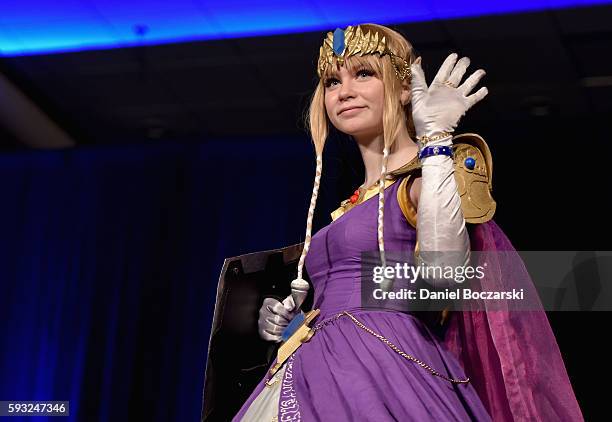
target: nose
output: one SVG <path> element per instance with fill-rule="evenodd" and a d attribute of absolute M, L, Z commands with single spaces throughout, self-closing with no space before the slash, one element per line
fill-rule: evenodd
<path fill-rule="evenodd" d="M 338 93 L 338 97 L 340 101 L 344 101 L 350 98 L 354 98 L 354 92 L 352 84 L 350 80 L 350 78 L 345 78 L 342 82 Z"/>

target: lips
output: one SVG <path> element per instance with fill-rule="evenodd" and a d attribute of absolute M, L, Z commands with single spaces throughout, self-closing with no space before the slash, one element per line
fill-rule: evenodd
<path fill-rule="evenodd" d="M 346 111 L 357 109 L 366 108 L 362 106 L 350 106 L 352 107 L 348 107 L 341 110 L 340 111 L 338 114 L 339 115 L 345 112 Z"/>

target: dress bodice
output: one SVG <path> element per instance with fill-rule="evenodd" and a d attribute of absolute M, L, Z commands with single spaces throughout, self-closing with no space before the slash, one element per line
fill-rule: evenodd
<path fill-rule="evenodd" d="M 378 194 L 361 203 L 357 205 L 320 230 L 312 237 L 310 249 L 305 261 L 305 265 L 314 287 L 314 308 L 320 308 L 322 316 L 346 309 L 353 309 L 361 307 L 361 252 L 378 252 L 377 228 Z M 400 178 L 385 189 L 384 224 L 385 251 L 413 251 L 416 240 L 416 231 L 408 222 L 401 211 L 397 198 L 397 191 L 402 179 Z"/>

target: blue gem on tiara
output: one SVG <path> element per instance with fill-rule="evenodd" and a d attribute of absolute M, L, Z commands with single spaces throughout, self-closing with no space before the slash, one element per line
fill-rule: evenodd
<path fill-rule="evenodd" d="M 473 170 L 475 167 L 476 162 L 474 158 L 472 157 L 467 157 L 464 163 L 467 169 Z"/>
<path fill-rule="evenodd" d="M 343 53 L 345 46 L 345 36 L 344 31 L 340 28 L 338 28 L 334 31 L 333 36 L 333 50 L 336 55 L 339 56 Z"/>

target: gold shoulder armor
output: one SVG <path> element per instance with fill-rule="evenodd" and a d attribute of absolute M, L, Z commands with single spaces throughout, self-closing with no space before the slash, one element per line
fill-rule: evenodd
<path fill-rule="evenodd" d="M 493 166 L 491 154 L 487 144 L 481 136 L 471 133 L 454 136 L 453 143 L 455 178 L 461 200 L 462 209 L 466 223 L 483 223 L 489 221 L 493 216 L 496 209 L 496 201 L 491 197 L 492 185 L 492 172 Z M 410 188 L 416 177 L 420 177 L 420 171 L 407 175 L 402 181 L 397 191 L 398 202 L 403 213 L 410 225 L 416 228 L 417 222 L 417 212 L 416 208 L 410 199 Z"/>
<path fill-rule="evenodd" d="M 488 146 L 483 138 L 477 134 L 471 133 L 457 135 L 453 139 L 455 178 L 461 200 L 464 217 L 467 223 L 483 223 L 489 221 L 494 215 L 496 208 L 496 203 L 491 194 L 492 188 L 492 173 L 493 169 L 492 156 Z"/>

